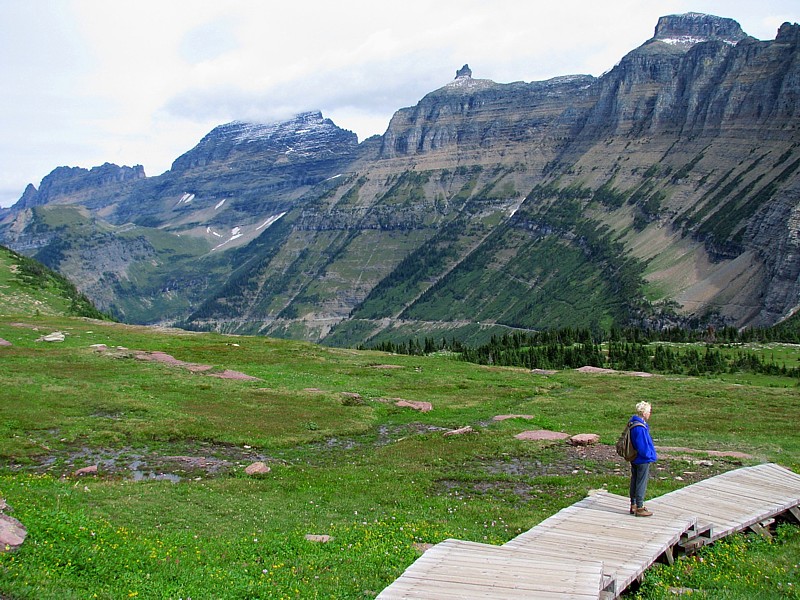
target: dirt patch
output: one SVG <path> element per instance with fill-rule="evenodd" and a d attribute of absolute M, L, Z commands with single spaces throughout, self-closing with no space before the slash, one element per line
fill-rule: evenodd
<path fill-rule="evenodd" d="M 236 471 L 258 461 L 268 464 L 284 464 L 283 460 L 265 455 L 253 448 L 220 444 L 191 442 L 170 447 L 173 451 L 177 450 L 183 454 L 169 454 L 145 448 L 81 448 L 56 455 L 39 456 L 36 463 L 23 465 L 17 464 L 9 465 L 12 470 L 52 474 L 56 476 L 71 477 L 76 472 L 87 467 L 98 467 L 91 477 L 134 480 L 169 480 L 175 482 L 182 480 L 226 476 L 232 475 Z"/>
<path fill-rule="evenodd" d="M 220 371 L 211 365 L 187 362 L 178 359 L 162 351 L 152 351 L 130 350 L 119 347 L 111 349 L 102 344 L 92 346 L 98 353 L 116 358 L 133 358 L 139 360 L 150 361 L 185 369 L 193 373 L 200 373 L 217 378 L 250 381 L 258 381 L 259 378 L 237 371 L 226 369 Z"/>
<path fill-rule="evenodd" d="M 627 476 L 630 472 L 629 464 L 617 455 L 614 446 L 603 444 L 588 446 L 572 446 L 566 443 L 559 442 L 542 451 L 542 456 L 514 457 L 484 461 L 474 464 L 476 473 L 483 473 L 494 476 L 501 475 L 527 477 L 602 475 L 617 476 Z M 694 460 L 668 454 L 660 455 L 651 472 L 651 477 L 663 479 L 674 479 L 689 483 L 702 480 L 738 467 L 742 464 L 738 458 L 731 456 L 720 456 L 713 460 Z"/>
<path fill-rule="evenodd" d="M 659 446 L 656 449 L 660 457 L 684 454 L 704 454 L 712 457 L 740 459 L 747 460 L 755 458 L 751 455 L 746 453 L 735 451 L 726 451 L 704 450 L 694 449 L 682 447 L 663 447 Z"/>
<path fill-rule="evenodd" d="M 562 440 L 570 437 L 569 434 L 547 430 L 534 430 L 530 431 L 525 431 L 513 436 L 517 439 L 522 440 L 543 441 Z"/>
<path fill-rule="evenodd" d="M 209 376 L 224 379 L 241 380 L 248 381 L 256 381 L 260 379 L 246 374 L 241 372 L 226 369 L 220 372 L 215 372 L 205 373 Z"/>
<path fill-rule="evenodd" d="M 423 412 L 429 412 L 434 408 L 430 402 L 397 399 L 395 406 L 403 408 L 409 408 Z"/>

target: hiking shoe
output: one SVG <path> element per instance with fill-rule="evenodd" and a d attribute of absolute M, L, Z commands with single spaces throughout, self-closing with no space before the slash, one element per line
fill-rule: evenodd
<path fill-rule="evenodd" d="M 645 507 L 639 507 L 634 512 L 635 516 L 640 517 L 648 517 L 653 515 L 654 514 Z"/>

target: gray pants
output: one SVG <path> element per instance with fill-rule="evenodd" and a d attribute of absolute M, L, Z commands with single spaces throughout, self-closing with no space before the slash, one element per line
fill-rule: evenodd
<path fill-rule="evenodd" d="M 639 507 L 643 507 L 646 493 L 650 466 L 651 463 L 637 464 L 631 463 L 630 497 L 631 503 Z"/>

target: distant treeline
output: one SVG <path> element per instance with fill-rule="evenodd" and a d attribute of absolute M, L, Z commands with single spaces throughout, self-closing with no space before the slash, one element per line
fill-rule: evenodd
<path fill-rule="evenodd" d="M 613 329 L 599 340 L 589 329 L 565 329 L 537 332 L 518 332 L 492 337 L 488 343 L 478 346 L 468 346 L 454 339 L 437 341 L 433 338 L 413 339 L 398 343 L 389 341 L 373 345 L 372 349 L 408 355 L 425 355 L 444 351 L 453 353 L 464 361 L 487 365 L 515 366 L 533 369 L 564 369 L 591 366 L 623 370 L 696 375 L 714 373 L 744 371 L 800 378 L 800 368 L 776 363 L 774 359 L 766 360 L 761 354 L 734 347 L 738 344 L 754 342 L 793 342 L 769 329 L 737 331 L 734 327 L 718 330 L 692 331 L 675 328 L 659 331 L 650 331 L 638 329 Z M 705 347 L 674 347 L 654 342 L 691 343 L 706 343 Z"/>

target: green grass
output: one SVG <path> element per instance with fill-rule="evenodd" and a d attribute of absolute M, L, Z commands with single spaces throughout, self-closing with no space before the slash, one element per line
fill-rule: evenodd
<path fill-rule="evenodd" d="M 677 590 L 682 589 L 693 598 L 710 598 L 727 600 L 772 599 L 800 599 L 800 527 L 780 525 L 774 539 L 767 539 L 756 534 L 731 536 L 703 549 L 695 555 L 682 557 L 672 566 L 657 565 L 647 573 L 641 589 L 633 596 L 634 600 L 649 600 L 675 598 Z"/>
<path fill-rule="evenodd" d="M 101 318 L 105 318 L 83 294 L 79 293 L 74 285 L 64 277 L 30 258 L 17 253 L 0 245 L 0 314 L 10 315 L 21 314 L 39 314 L 60 315 L 65 314 Z"/>
<path fill-rule="evenodd" d="M 752 460 L 711 458 L 712 466 L 692 462 L 705 455 L 661 457 L 648 491 L 653 497 L 725 470 L 768 460 L 799 470 L 797 386 L 790 380 L 771 386 L 762 380 L 732 381 L 720 378 L 594 376 L 568 371 L 545 377 L 520 369 L 478 366 L 442 356 L 416 357 L 324 347 L 300 342 L 155 329 L 81 319 L 27 315 L 0 317 L 0 336 L 13 344 L 0 350 L 0 492 L 29 531 L 21 550 L 0 556 L 0 594 L 9 598 L 373 598 L 419 556 L 416 543 L 436 543 L 450 537 L 499 545 L 599 487 L 624 495 L 629 483 L 624 463 L 581 456 L 562 443 L 521 442 L 513 435 L 527 429 L 548 428 L 574 434 L 596 431 L 604 444 L 612 444 L 638 399 L 653 402 L 652 429 L 658 445 L 748 452 Z M 257 381 L 225 380 L 131 357 L 131 350 L 164 351 L 179 360 L 245 372 Z M 434 409 L 427 414 L 394 406 L 397 398 L 432 402 Z M 256 459 L 267 462 L 272 472 L 254 479 L 245 475 L 244 468 Z M 62 344 L 35 341 L 55 329 L 68 334 Z M 478 433 L 445 438 L 442 432 L 470 424 Z M 74 477 L 74 470 L 95 463 L 100 469 L 97 477 Z M 216 470 L 181 462 L 186 456 L 221 466 Z M 499 414 L 529 414 L 533 419 L 492 420 Z M 308 542 L 306 534 L 331 535 L 329 543 Z M 91 346 L 104 343 L 114 352 L 100 353 Z M 343 392 L 359 393 L 361 400 L 348 399 Z M 166 473 L 178 483 L 155 478 Z"/>

